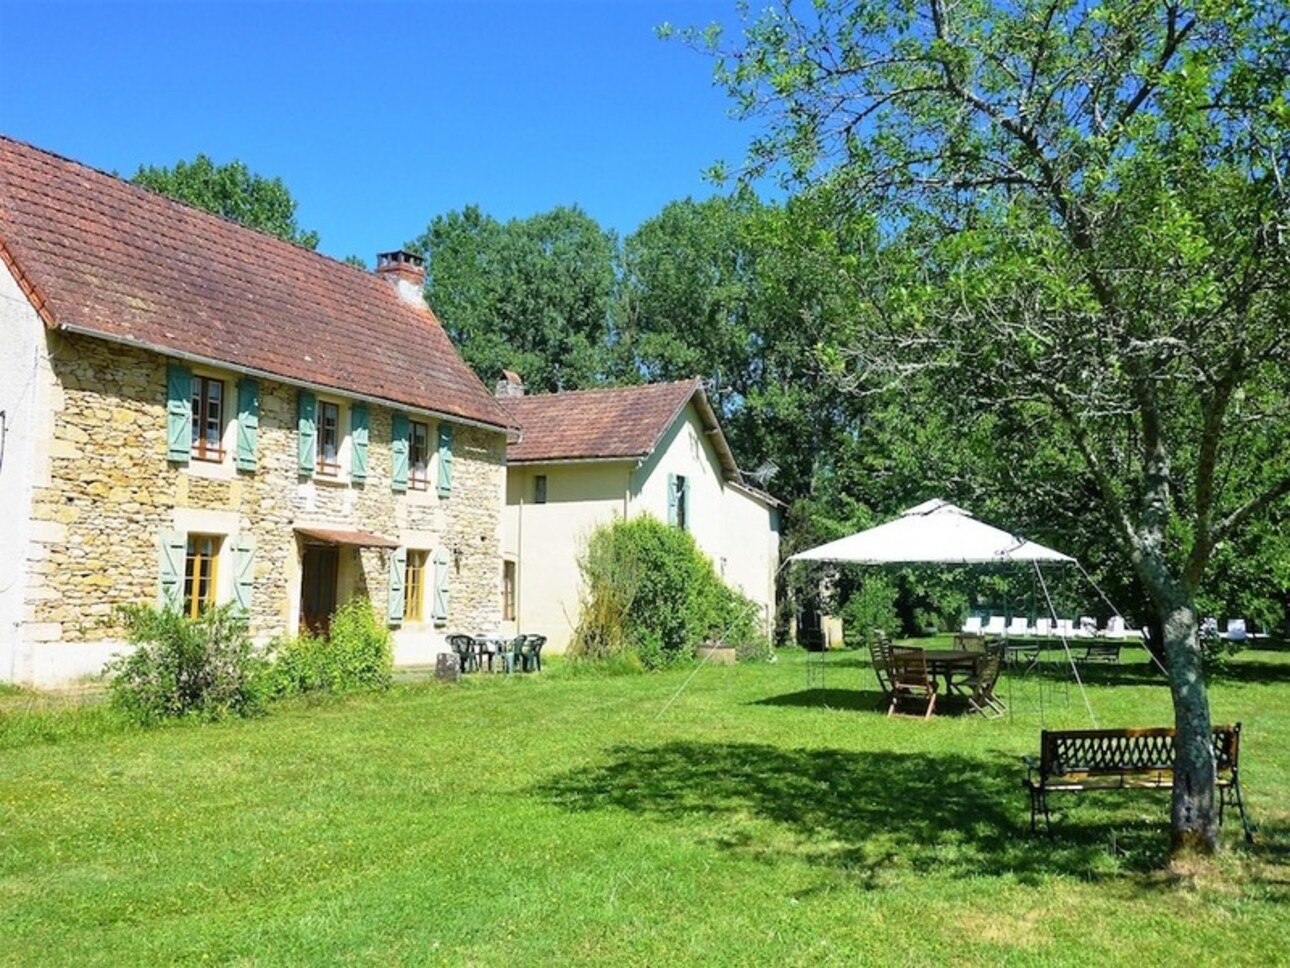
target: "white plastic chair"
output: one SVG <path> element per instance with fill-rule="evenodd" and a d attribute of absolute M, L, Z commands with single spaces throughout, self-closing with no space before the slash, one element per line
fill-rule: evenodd
<path fill-rule="evenodd" d="M 1230 641 L 1237 642 L 1247 640 L 1247 634 L 1246 621 L 1243 619 L 1232 619 L 1228 620 L 1226 628 L 1226 638 Z"/>
<path fill-rule="evenodd" d="M 988 622 L 983 630 L 984 635 L 1003 636 L 1006 631 L 1006 620 L 1004 616 L 1000 615 L 991 615 Z"/>
<path fill-rule="evenodd" d="M 1081 637 L 1092 637 L 1097 635 L 1098 627 L 1096 618 L 1089 616 L 1080 616 L 1077 634 Z"/>
<path fill-rule="evenodd" d="M 1052 622 L 1050 618 L 1046 617 L 1040 617 L 1036 619 L 1033 631 L 1034 636 L 1042 638 L 1049 638 L 1052 634 Z"/>
<path fill-rule="evenodd" d="M 962 633 L 970 635 L 978 635 L 982 633 L 982 620 L 980 616 L 969 616 L 964 623 L 961 629 Z"/>
<path fill-rule="evenodd" d="M 1107 637 L 1122 638 L 1126 636 L 1126 630 L 1124 620 L 1120 615 L 1114 615 L 1109 618 L 1107 623 L 1106 632 Z"/>
<path fill-rule="evenodd" d="M 1010 621 L 1007 627 L 1006 632 L 1007 637 L 1011 638 L 1026 637 L 1030 635 L 1030 630 L 1025 616 L 1014 616 Z"/>
<path fill-rule="evenodd" d="M 1054 631 L 1054 635 L 1065 639 L 1073 638 L 1075 634 L 1073 619 L 1064 618 L 1062 619 L 1057 619 Z"/>

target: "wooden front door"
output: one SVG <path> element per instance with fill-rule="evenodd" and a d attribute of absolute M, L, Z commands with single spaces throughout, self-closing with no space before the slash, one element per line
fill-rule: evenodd
<path fill-rule="evenodd" d="M 324 634 L 328 631 L 330 618 L 336 608 L 339 550 L 338 546 L 306 545 L 304 549 L 302 569 L 301 616 L 301 630 L 316 634 Z"/>

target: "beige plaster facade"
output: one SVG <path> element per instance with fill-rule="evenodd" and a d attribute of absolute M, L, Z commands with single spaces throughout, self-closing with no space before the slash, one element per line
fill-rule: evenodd
<path fill-rule="evenodd" d="M 261 378 L 256 468 L 248 471 L 235 467 L 232 418 L 224 426 L 226 444 L 221 462 L 167 460 L 167 357 L 137 347 L 47 329 L 6 270 L 0 270 L 0 409 L 5 410 L 6 442 L 0 470 L 0 496 L 7 522 L 0 550 L 0 680 L 50 685 L 95 673 L 125 646 L 116 605 L 158 602 L 160 541 L 165 533 L 213 535 L 219 540 L 216 601 L 233 600 L 234 570 L 228 560 L 235 543 L 252 547 L 249 610 L 252 635 L 259 641 L 299 630 L 305 527 L 369 532 L 446 561 L 447 616 L 435 622 L 427 602 L 424 622 L 399 622 L 394 633 L 397 664 L 432 662 L 448 629 L 496 629 L 501 621 L 501 529 L 506 437 L 499 429 L 453 424 L 453 487 L 446 498 L 433 486 L 400 494 L 391 487 L 393 410 L 366 401 L 370 422 L 366 481 L 358 484 L 350 478 L 348 433 L 341 446 L 341 469 L 333 480 L 299 474 L 296 401 L 301 388 Z M 384 618 L 389 592 L 392 550 L 344 545 L 338 550 L 337 602 L 365 593 Z M 193 372 L 235 384 L 239 373 L 190 362 Z M 316 389 L 320 399 L 335 400 L 344 416 L 354 401 L 330 390 Z M 436 428 L 440 418 L 413 412 L 410 417 Z"/>
<path fill-rule="evenodd" d="M 507 470 L 503 555 L 516 566 L 515 619 L 504 626 L 508 631 L 546 635 L 550 651 L 565 650 L 578 621 L 583 585 L 577 561 L 591 532 L 601 523 L 648 514 L 665 522 L 669 516 L 667 487 L 675 475 L 686 477 L 690 492 L 687 527 L 725 582 L 755 602 L 768 632 L 772 624 L 779 553 L 778 513 L 774 502 L 725 480 L 718 456 L 693 404 L 686 405 L 651 454 L 643 460 L 571 461 L 513 464 Z M 544 478 L 545 501 L 538 504 L 538 477 Z"/>

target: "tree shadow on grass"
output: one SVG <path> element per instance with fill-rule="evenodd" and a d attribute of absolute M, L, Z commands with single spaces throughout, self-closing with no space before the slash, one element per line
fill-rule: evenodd
<path fill-rule="evenodd" d="M 885 711 L 888 703 L 880 692 L 848 688 L 821 687 L 806 689 L 753 701 L 748 705 L 762 705 L 807 708 L 824 708 L 834 710 L 865 711 Z"/>
<path fill-rule="evenodd" d="M 1128 821 L 1118 809 L 1109 815 L 1094 807 L 1080 810 L 1080 822 L 1062 822 L 1056 838 L 1029 835 L 1028 801 L 1019 781 L 1021 770 L 1015 757 L 1001 752 L 983 756 L 943 753 L 787 748 L 755 743 L 680 741 L 654 746 L 627 744 L 609 749 L 607 763 L 554 775 L 537 788 L 537 794 L 571 812 L 621 810 L 664 823 L 684 824 L 704 815 L 713 819 L 718 846 L 768 857 L 792 856 L 854 875 L 861 884 L 874 889 L 901 872 L 939 876 L 1010 876 L 1029 884 L 1055 874 L 1090 879 L 1154 870 L 1165 864 L 1167 848 L 1167 806 L 1161 807 L 1158 822 Z"/>

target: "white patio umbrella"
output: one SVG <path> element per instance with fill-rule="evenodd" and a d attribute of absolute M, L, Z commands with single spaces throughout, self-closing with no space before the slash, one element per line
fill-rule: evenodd
<path fill-rule="evenodd" d="M 908 563 L 971 564 L 1006 562 L 1074 562 L 1071 557 L 979 521 L 959 507 L 940 500 L 930 500 L 907 510 L 894 520 L 791 556 L 787 561 L 823 561 L 868 564 Z"/>
<path fill-rule="evenodd" d="M 785 561 L 811 561 L 876 565 L 887 564 L 956 564 L 1028 563 L 1042 584 L 1041 563 L 1069 563 L 1077 560 L 1062 553 L 981 522 L 962 509 L 942 500 L 930 500 L 905 511 L 896 519 L 792 556 Z M 1091 720 L 1096 728 L 1097 721 L 1070 651 L 1069 644 L 1063 635 L 1062 642 Z M 1052 612 L 1052 604 L 1044 582 L 1044 595 Z"/>

